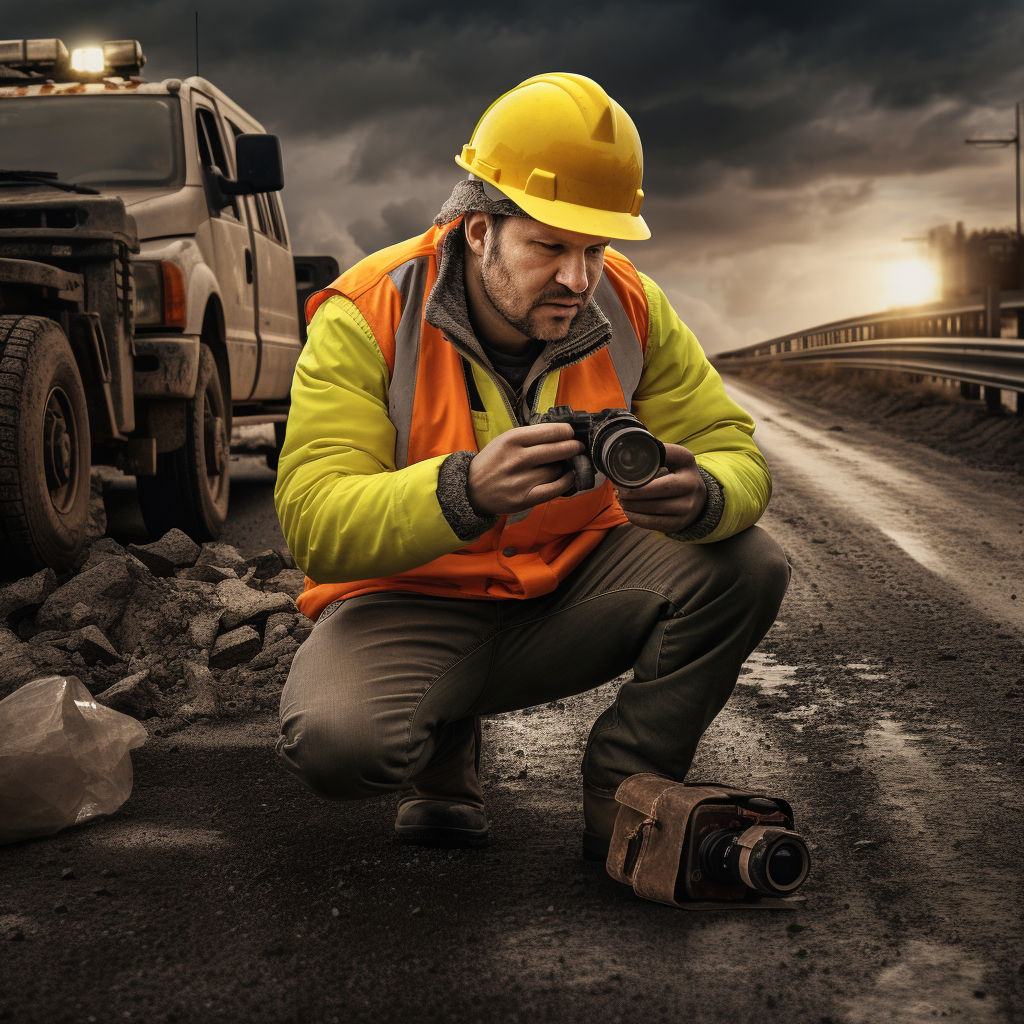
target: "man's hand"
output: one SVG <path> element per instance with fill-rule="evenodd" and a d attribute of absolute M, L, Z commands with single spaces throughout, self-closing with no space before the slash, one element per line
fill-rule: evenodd
<path fill-rule="evenodd" d="M 666 443 L 666 467 L 662 468 L 659 476 L 640 488 L 616 487 L 616 495 L 629 521 L 636 526 L 665 533 L 677 533 L 699 518 L 705 504 L 707 489 L 699 473 L 692 453 L 684 447 Z"/>
<path fill-rule="evenodd" d="M 470 503 L 479 516 L 511 514 L 533 507 L 560 495 L 570 488 L 575 478 L 570 468 L 567 472 L 564 462 L 583 451 L 583 445 L 574 439 L 571 425 L 564 423 L 549 423 L 513 428 L 489 442 L 470 462 L 467 491 Z"/>

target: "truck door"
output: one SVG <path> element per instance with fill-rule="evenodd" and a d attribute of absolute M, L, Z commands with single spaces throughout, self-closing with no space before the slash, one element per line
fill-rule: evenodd
<path fill-rule="evenodd" d="M 249 396 L 256 381 L 259 357 L 256 311 L 255 268 L 244 204 L 235 197 L 223 197 L 227 204 L 217 211 L 219 191 L 210 185 L 212 172 L 218 172 L 227 178 L 233 178 L 234 168 L 228 163 L 224 141 L 212 102 L 193 91 L 197 145 L 211 208 L 209 224 L 213 254 L 213 269 L 220 287 L 231 376 L 231 399 L 244 400 Z"/>
<path fill-rule="evenodd" d="M 261 355 L 257 382 L 251 397 L 255 399 L 284 399 L 288 396 L 295 366 L 302 344 L 296 309 L 294 262 L 289 248 L 284 217 L 276 193 L 248 196 L 249 209 L 255 213 L 254 247 L 259 284 L 258 303 L 258 325 Z"/>

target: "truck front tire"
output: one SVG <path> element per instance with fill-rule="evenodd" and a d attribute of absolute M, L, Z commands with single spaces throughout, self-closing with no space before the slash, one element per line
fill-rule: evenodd
<path fill-rule="evenodd" d="M 186 403 L 186 440 L 183 447 L 157 455 L 157 475 L 136 477 L 138 500 L 148 532 L 156 539 L 176 526 L 198 542 L 216 540 L 220 534 L 228 511 L 230 449 L 224 391 L 213 353 L 205 344 L 200 351 L 200 363 L 195 396 Z"/>
<path fill-rule="evenodd" d="M 91 444 L 85 391 L 70 344 L 58 323 L 43 317 L 0 315 L 0 578 L 49 566 L 60 572 L 71 568 L 86 543 L 90 492 Z"/>

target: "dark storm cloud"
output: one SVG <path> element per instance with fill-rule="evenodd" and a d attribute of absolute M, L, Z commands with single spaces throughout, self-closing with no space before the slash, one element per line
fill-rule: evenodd
<path fill-rule="evenodd" d="M 381 208 L 379 220 L 361 219 L 347 225 L 354 242 L 365 252 L 372 252 L 401 240 L 420 234 L 433 219 L 436 209 L 417 197 L 400 202 L 388 203 Z"/>
<path fill-rule="evenodd" d="M 722 170 L 753 169 L 754 185 L 792 185 L 835 174 L 866 175 L 934 170 L 973 158 L 961 141 L 965 121 L 977 106 L 1007 104 L 1020 84 L 1024 18 L 1019 3 L 1002 0 L 893 0 L 845 4 L 752 2 L 596 3 L 580 0 L 493 5 L 446 2 L 337 3 L 309 0 L 299 6 L 259 0 L 249 4 L 204 3 L 200 6 L 201 70 L 268 125 L 285 136 L 364 130 L 345 172 L 357 181 L 448 168 L 481 112 L 494 97 L 531 74 L 558 68 L 584 72 L 601 82 L 631 113 L 644 140 L 648 194 L 701 192 Z M 154 76 L 186 76 L 194 70 L 192 10 L 170 3 L 95 4 L 87 15 L 80 4 L 52 3 L 36 16 L 4 20 L 8 36 L 60 34 L 67 41 L 132 36 L 142 39 Z M 891 117 L 892 130 L 877 115 Z"/>

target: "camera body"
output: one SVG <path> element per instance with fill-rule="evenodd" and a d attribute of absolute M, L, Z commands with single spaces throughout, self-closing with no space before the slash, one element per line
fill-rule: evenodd
<path fill-rule="evenodd" d="M 793 820 L 787 804 L 784 811 L 777 798 L 751 797 L 734 803 L 706 803 L 696 807 L 689 819 L 676 886 L 676 897 L 691 900 L 715 899 L 738 900 L 751 898 L 751 893 L 779 897 L 789 895 L 806 879 L 810 864 L 805 842 L 793 829 Z"/>
<path fill-rule="evenodd" d="M 565 496 L 594 488 L 598 472 L 620 486 L 639 487 L 654 479 L 665 464 L 665 445 L 644 427 L 640 420 L 625 409 L 606 408 L 596 413 L 574 410 L 569 406 L 555 406 L 544 413 L 531 415 L 530 424 L 551 423 L 567 423 L 573 428 L 574 438 L 583 444 L 584 451 L 569 461 L 574 473 L 574 484 Z"/>
<path fill-rule="evenodd" d="M 659 776 L 644 774 L 625 779 L 616 793 L 619 808 L 606 866 L 613 879 L 632 885 L 638 896 L 689 909 L 733 904 L 739 906 L 786 906 L 780 900 L 795 893 L 809 875 L 810 857 L 805 839 L 793 830 L 793 811 L 785 799 L 718 784 L 685 785 Z"/>

